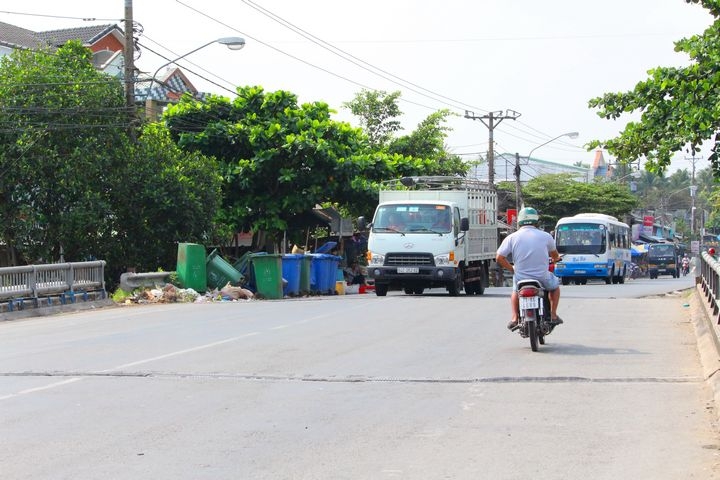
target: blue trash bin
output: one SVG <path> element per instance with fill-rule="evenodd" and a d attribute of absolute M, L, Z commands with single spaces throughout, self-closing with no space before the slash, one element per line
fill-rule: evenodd
<path fill-rule="evenodd" d="M 287 296 L 297 296 L 300 294 L 301 264 L 304 255 L 300 254 L 285 254 L 282 258 L 282 276 L 287 282 L 283 289 L 283 294 Z"/>
<path fill-rule="evenodd" d="M 336 283 L 338 279 L 338 272 L 339 264 L 343 257 L 332 255 L 328 255 L 327 264 L 327 280 L 326 291 L 330 294 L 336 294 Z M 340 271 L 341 279 L 345 279 Z"/>
<path fill-rule="evenodd" d="M 331 254 L 311 254 L 312 259 L 311 266 L 311 289 L 314 293 L 321 294 L 328 294 L 330 280 L 333 282 L 332 287 L 334 291 L 334 277 L 329 280 L 330 271 L 329 267 Z"/>

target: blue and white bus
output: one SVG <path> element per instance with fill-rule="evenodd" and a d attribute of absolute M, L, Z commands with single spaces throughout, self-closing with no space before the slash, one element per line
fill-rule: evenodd
<path fill-rule="evenodd" d="M 563 257 L 562 261 L 555 265 L 554 273 L 561 279 L 563 286 L 572 283 L 578 284 L 586 284 L 588 279 L 604 279 L 606 283 L 624 283 L 626 276 L 631 272 L 631 234 L 630 227 L 613 216 L 596 213 L 582 213 L 574 216 L 561 218 L 555 227 L 555 239 L 558 251 Z"/>

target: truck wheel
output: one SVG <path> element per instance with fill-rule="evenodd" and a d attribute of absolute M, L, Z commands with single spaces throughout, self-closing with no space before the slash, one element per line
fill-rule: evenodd
<path fill-rule="evenodd" d="M 387 285 L 381 284 L 376 284 L 375 286 L 375 290 L 376 296 L 383 296 L 383 297 L 387 295 L 388 287 Z"/>
<path fill-rule="evenodd" d="M 408 295 L 412 295 L 414 292 L 412 288 L 406 288 L 408 287 L 404 288 L 404 293 Z"/>
<path fill-rule="evenodd" d="M 570 284 L 570 278 L 566 277 L 562 277 L 561 281 L 562 283 L 562 285 L 566 286 Z"/>
<path fill-rule="evenodd" d="M 462 287 L 462 280 L 459 276 L 449 287 L 448 285 L 448 291 L 451 297 L 452 296 L 458 296 Z"/>

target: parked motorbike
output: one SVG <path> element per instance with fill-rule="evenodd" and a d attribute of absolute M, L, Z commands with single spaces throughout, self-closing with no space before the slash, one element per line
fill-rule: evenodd
<path fill-rule="evenodd" d="M 519 300 L 519 311 L 520 313 L 518 325 L 516 329 L 523 338 L 529 338 L 532 351 L 538 351 L 538 344 L 545 344 L 545 337 L 551 333 L 554 327 L 552 323 L 549 296 L 549 292 L 545 291 L 539 281 L 535 280 L 520 280 L 517 285 Z"/>

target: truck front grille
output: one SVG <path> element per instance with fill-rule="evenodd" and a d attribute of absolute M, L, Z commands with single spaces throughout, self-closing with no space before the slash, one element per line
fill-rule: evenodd
<path fill-rule="evenodd" d="M 417 254 L 395 253 L 389 253 L 386 257 L 385 266 L 434 266 L 434 258 L 429 254 Z"/>

